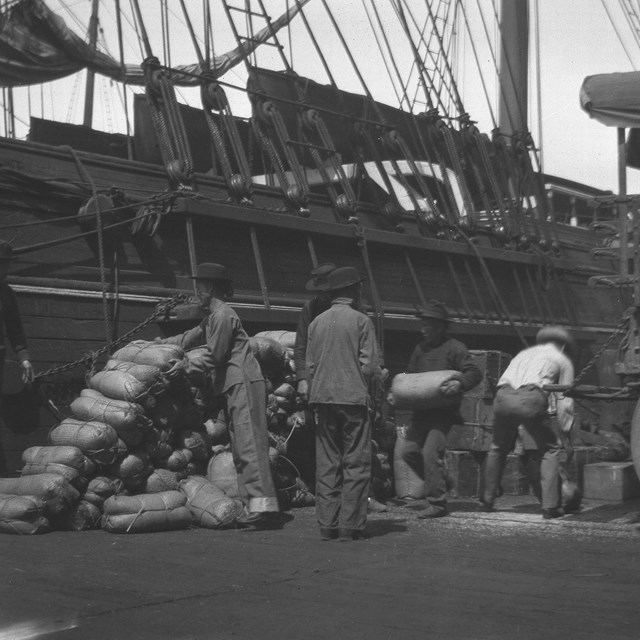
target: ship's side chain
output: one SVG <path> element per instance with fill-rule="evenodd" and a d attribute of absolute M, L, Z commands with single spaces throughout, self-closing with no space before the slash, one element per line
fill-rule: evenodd
<path fill-rule="evenodd" d="M 165 302 L 159 304 L 149 317 L 126 333 L 95 351 L 90 352 L 78 360 L 40 372 L 35 375 L 35 380 L 53 376 L 70 370 L 78 366 L 84 365 L 91 369 L 100 356 L 111 352 L 117 347 L 130 341 L 133 336 L 159 318 L 166 315 L 168 311 L 190 298 L 185 294 L 177 294 Z"/>

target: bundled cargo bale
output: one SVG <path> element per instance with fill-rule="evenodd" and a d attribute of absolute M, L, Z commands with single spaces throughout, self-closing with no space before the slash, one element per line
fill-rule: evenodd
<path fill-rule="evenodd" d="M 45 517 L 46 503 L 40 498 L 33 495 L 12 495 L 0 494 L 0 533 L 23 535 L 30 535 L 46 533 L 51 531 L 50 521 Z"/>
<path fill-rule="evenodd" d="M 207 470 L 207 478 L 222 490 L 228 497 L 239 497 L 238 478 L 231 451 L 223 451 L 216 454 L 210 459 Z"/>
<path fill-rule="evenodd" d="M 90 502 L 101 510 L 105 500 L 110 497 L 118 494 L 124 492 L 124 483 L 118 478 L 109 478 L 105 476 L 97 476 L 89 481 L 87 488 L 83 497 L 85 501 Z"/>
<path fill-rule="evenodd" d="M 107 470 L 109 474 L 122 481 L 124 485 L 127 489 L 134 489 L 141 486 L 154 469 L 149 455 L 146 451 L 138 449 L 129 453 L 126 457 L 110 466 Z"/>
<path fill-rule="evenodd" d="M 249 339 L 252 352 L 259 364 L 262 372 L 265 377 L 278 379 L 282 376 L 285 369 L 286 356 L 284 348 L 277 341 L 266 337 L 254 336 Z"/>
<path fill-rule="evenodd" d="M 296 332 L 281 330 L 270 330 L 256 333 L 254 337 L 259 338 L 268 338 L 276 341 L 285 349 L 294 349 L 296 338 Z"/>
<path fill-rule="evenodd" d="M 176 443 L 181 449 L 185 449 L 190 451 L 194 460 L 208 460 L 211 454 L 211 444 L 206 431 L 188 429 L 177 432 L 175 438 Z"/>
<path fill-rule="evenodd" d="M 206 528 L 220 529 L 232 526 L 240 515 L 242 515 L 244 507 L 241 501 L 228 496 L 216 485 L 206 478 L 198 476 L 192 476 L 180 482 L 180 488 L 187 498 L 187 505 L 192 515 L 192 521 L 194 525 Z"/>
<path fill-rule="evenodd" d="M 415 410 L 435 408 L 459 404 L 462 397 L 461 393 L 453 395 L 442 395 L 443 385 L 453 380 L 460 380 L 460 371 L 450 370 L 442 370 L 410 374 L 402 373 L 395 376 L 392 381 L 391 388 L 391 393 L 395 407 L 399 409 L 408 409 Z"/>
<path fill-rule="evenodd" d="M 214 445 L 227 444 L 230 440 L 230 436 L 224 411 L 220 411 L 216 417 L 208 419 L 204 424 L 209 440 L 212 446 Z"/>
<path fill-rule="evenodd" d="M 80 494 L 67 480 L 60 475 L 47 473 L 13 478 L 0 478 L 0 494 L 6 494 L 22 496 L 34 496 L 44 501 L 45 505 L 45 513 L 47 517 L 56 515 L 70 508 L 79 501 Z"/>
<path fill-rule="evenodd" d="M 141 382 L 145 383 L 154 389 L 154 393 L 158 390 L 165 390 L 169 383 L 167 379 L 159 368 L 155 366 L 146 364 L 138 364 L 131 362 L 119 360 L 112 358 L 107 363 L 103 369 L 105 371 L 122 371 L 131 375 Z"/>
<path fill-rule="evenodd" d="M 84 421 L 71 418 L 67 418 L 49 432 L 49 442 L 53 445 L 66 445 L 78 447 L 84 454 L 99 464 L 111 464 L 117 456 L 118 446 L 118 435 L 114 428 L 102 422 L 96 421 Z"/>
<path fill-rule="evenodd" d="M 61 475 L 71 483 L 75 483 L 81 475 L 86 476 L 87 472 L 91 470 L 91 466 L 86 457 L 79 448 L 72 446 L 34 446 L 25 450 L 22 455 L 23 467 L 20 474 L 24 476 L 45 473 L 56 473 Z"/>
<path fill-rule="evenodd" d="M 113 359 L 143 365 L 150 365 L 156 367 L 165 373 L 182 365 L 185 357 L 184 351 L 180 346 L 169 344 L 160 344 L 153 342 L 139 340 L 132 342 L 115 352 L 112 356 Z"/>
<path fill-rule="evenodd" d="M 91 530 L 100 528 L 102 515 L 101 509 L 91 502 L 84 499 L 69 510 L 51 519 L 51 524 L 54 529 L 65 531 L 78 531 Z"/>
<path fill-rule="evenodd" d="M 157 462 L 165 459 L 169 457 L 173 451 L 173 447 L 171 443 L 173 438 L 173 430 L 168 428 L 162 429 L 153 427 L 145 435 L 142 447 L 149 455 L 151 459 Z"/>
<path fill-rule="evenodd" d="M 192 460 L 193 456 L 192 452 L 186 449 L 176 449 L 165 459 L 157 461 L 158 466 L 178 473 L 188 473 L 188 465 Z"/>
<path fill-rule="evenodd" d="M 104 504 L 103 528 L 110 533 L 138 533 L 186 529 L 190 527 L 192 518 L 191 512 L 186 505 L 186 496 L 180 491 L 166 491 L 161 493 L 147 494 L 142 494 L 131 496 L 115 496 L 107 499 Z"/>
<path fill-rule="evenodd" d="M 96 420 L 107 424 L 115 429 L 121 439 L 129 446 L 135 446 L 141 442 L 145 431 L 151 427 L 151 421 L 145 414 L 144 408 L 140 404 L 121 400 L 110 399 L 93 389 L 86 389 L 81 392 L 81 395 L 72 402 L 70 408 L 76 419 L 88 421 Z"/>
<path fill-rule="evenodd" d="M 167 469 L 159 468 L 153 471 L 139 488 L 139 493 L 159 493 L 165 491 L 176 491 L 180 490 L 180 480 L 182 479 L 177 472 L 171 471 Z"/>
<path fill-rule="evenodd" d="M 132 375 L 124 371 L 114 370 L 108 371 L 100 371 L 89 378 L 88 383 L 89 387 L 99 392 L 108 398 L 137 403 L 145 400 L 154 386 L 140 381 Z"/>

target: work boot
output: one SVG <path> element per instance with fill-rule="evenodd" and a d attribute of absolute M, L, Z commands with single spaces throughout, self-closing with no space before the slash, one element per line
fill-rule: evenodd
<path fill-rule="evenodd" d="M 418 519 L 431 519 L 436 518 L 443 517 L 448 515 L 448 510 L 446 506 L 442 504 L 442 506 L 430 504 L 426 508 L 418 517 Z"/>
<path fill-rule="evenodd" d="M 368 511 L 371 513 L 377 513 L 388 512 L 388 507 L 375 499 L 376 498 L 368 497 Z"/>
<path fill-rule="evenodd" d="M 368 536 L 364 530 L 348 529 L 339 529 L 339 540 L 343 542 L 353 541 L 366 539 Z"/>
<path fill-rule="evenodd" d="M 493 504 L 481 498 L 478 503 L 479 509 L 480 511 L 485 512 L 494 512 L 495 510 Z"/>
<path fill-rule="evenodd" d="M 327 528 L 321 527 L 320 532 L 321 540 L 326 541 L 337 539 L 339 536 L 339 530 L 334 528 Z"/>
<path fill-rule="evenodd" d="M 542 516 L 544 520 L 559 518 L 564 516 L 563 510 L 559 508 L 553 508 L 549 509 L 542 509 Z"/>

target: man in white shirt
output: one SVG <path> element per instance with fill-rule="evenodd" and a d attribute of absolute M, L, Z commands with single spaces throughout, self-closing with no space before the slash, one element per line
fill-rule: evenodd
<path fill-rule="evenodd" d="M 565 435 L 570 432 L 574 421 L 573 402 L 571 398 L 547 392 L 542 388 L 547 384 L 571 385 L 574 379 L 574 369 L 570 357 L 575 356 L 575 342 L 569 333 L 561 327 L 545 327 L 538 332 L 536 339 L 537 345 L 521 351 L 511 362 L 498 382 L 498 388 L 494 402 L 493 440 L 486 462 L 484 495 L 480 499 L 482 508 L 491 511 L 498 491 L 508 455 L 513 449 L 520 424 L 535 442 L 542 457 L 540 469 L 542 510 L 543 518 L 548 519 L 562 516 L 559 472 L 559 455 L 562 449 L 558 427 Z"/>

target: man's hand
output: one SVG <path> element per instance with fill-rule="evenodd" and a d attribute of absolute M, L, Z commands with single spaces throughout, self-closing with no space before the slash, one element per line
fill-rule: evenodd
<path fill-rule="evenodd" d="M 308 402 L 308 384 L 307 380 L 303 379 L 298 381 L 297 388 L 298 395 L 306 402 Z"/>
<path fill-rule="evenodd" d="M 440 388 L 440 393 L 444 396 L 451 396 L 458 395 L 461 391 L 461 381 L 454 379 L 443 382 Z"/>
<path fill-rule="evenodd" d="M 34 371 L 31 362 L 28 360 L 26 360 L 21 363 L 22 367 L 22 382 L 26 385 L 30 386 L 34 380 Z"/>
<path fill-rule="evenodd" d="M 386 397 L 386 399 L 387 403 L 391 406 L 395 406 L 395 400 L 393 395 L 391 391 L 389 391 Z"/>

